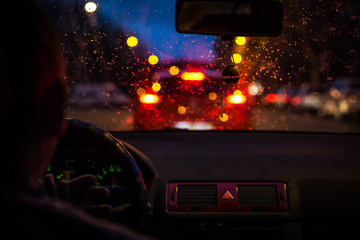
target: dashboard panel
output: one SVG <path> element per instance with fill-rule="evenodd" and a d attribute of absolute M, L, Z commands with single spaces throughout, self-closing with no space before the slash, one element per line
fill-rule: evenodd
<path fill-rule="evenodd" d="M 277 132 L 180 132 L 124 132 L 114 133 L 115 137 L 135 147 L 150 159 L 158 175 L 147 183 L 149 196 L 153 209 L 154 233 L 165 239 L 222 239 L 226 237 L 250 239 L 311 239 L 315 237 L 331 239 L 340 238 L 355 239 L 359 238 L 360 216 L 360 160 L 359 135 L 343 134 L 295 133 Z M 239 188 L 243 185 L 276 186 L 276 201 L 284 200 L 283 205 L 272 203 L 275 208 L 252 206 L 241 206 L 239 202 Z M 179 193 L 185 185 L 199 186 L 208 185 L 213 189 L 211 195 L 216 189 L 216 199 L 209 200 L 208 206 L 193 206 L 198 196 L 194 194 L 190 198 L 193 202 L 188 206 L 186 201 L 178 202 Z M 234 200 L 218 200 L 225 195 L 228 189 Z M 280 196 L 279 189 L 284 189 L 286 193 Z M 134 156 L 135 160 L 141 162 L 141 158 Z M 219 205 L 223 201 L 229 203 Z"/>

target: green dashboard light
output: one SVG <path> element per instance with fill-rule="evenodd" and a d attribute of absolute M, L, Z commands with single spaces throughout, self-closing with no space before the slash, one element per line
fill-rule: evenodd
<path fill-rule="evenodd" d="M 206 226 L 205 222 L 200 222 L 200 227 L 205 227 Z"/>
<path fill-rule="evenodd" d="M 110 172 L 114 173 L 115 171 L 119 173 L 123 171 L 122 170 L 120 167 L 111 165 L 110 166 L 108 170 Z"/>

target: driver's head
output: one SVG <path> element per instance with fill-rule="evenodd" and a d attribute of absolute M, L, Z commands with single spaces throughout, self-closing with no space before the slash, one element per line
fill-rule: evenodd
<path fill-rule="evenodd" d="M 60 38 L 51 23 L 43 13 L 28 1 L 22 0 L 18 1 L 6 1 L 1 3 L 3 12 L 0 16 L 0 21 L 2 25 L 0 41 L 0 69 L 1 87 L 0 102 L 1 110 L 0 115 L 3 140 L 2 147 L 2 154 L 6 154 L 6 158 L 2 158 L 1 163 L 2 175 L 18 175 L 24 178 L 30 178 L 42 172 L 48 163 L 54 148 L 63 130 L 64 92 L 64 85 L 65 65 L 62 55 Z"/>

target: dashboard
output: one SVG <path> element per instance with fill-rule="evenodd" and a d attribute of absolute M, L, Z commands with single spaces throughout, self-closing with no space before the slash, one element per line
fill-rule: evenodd
<path fill-rule="evenodd" d="M 165 239 L 223 239 L 229 237 L 237 239 L 303 239 L 322 238 L 331 239 L 338 238 L 356 239 L 360 237 L 358 230 L 360 226 L 360 162 L 359 135 L 269 132 L 199 132 L 175 131 L 173 132 L 123 132 L 111 133 L 117 138 L 124 142 L 138 164 L 144 176 L 154 176 L 146 181 L 148 196 L 153 208 L 152 227 L 154 234 Z"/>
<path fill-rule="evenodd" d="M 360 135 L 350 134 L 336 134 L 269 132 L 219 132 L 205 131 L 201 132 L 181 131 L 155 132 L 119 132 L 109 133 L 91 124 L 74 119 L 69 121 L 69 131 L 60 142 L 56 157 L 48 168 L 48 172 L 53 173 L 57 180 L 69 179 L 88 172 L 97 176 L 99 185 L 106 187 L 110 190 L 110 204 L 118 210 L 111 220 L 121 222 L 162 239 L 222 239 L 226 238 L 245 239 L 311 239 L 316 238 L 335 239 L 360 239 L 360 213 L 360 150 L 358 146 Z"/>

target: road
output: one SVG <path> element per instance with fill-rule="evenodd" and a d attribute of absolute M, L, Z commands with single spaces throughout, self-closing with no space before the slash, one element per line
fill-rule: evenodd
<path fill-rule="evenodd" d="M 132 113 L 127 110 L 120 110 L 115 108 L 111 109 L 101 108 L 85 109 L 75 108 L 71 108 L 66 112 L 66 117 L 71 118 L 76 118 L 88 122 L 92 123 L 105 130 L 110 131 L 129 131 L 133 129 L 133 120 Z"/>
<path fill-rule="evenodd" d="M 312 132 L 355 132 L 360 133 L 360 123 L 345 121 L 341 121 L 333 119 L 321 118 L 315 116 L 308 113 L 291 113 L 279 110 L 274 110 L 264 107 L 253 108 L 253 130 L 264 131 L 289 131 Z M 90 122 L 100 127 L 109 131 L 131 131 L 133 128 L 133 118 L 132 113 L 127 110 L 111 109 L 95 109 L 91 110 L 71 109 L 67 112 L 67 117 L 80 119 L 84 121 Z"/>
<path fill-rule="evenodd" d="M 343 121 L 330 118 L 322 118 L 314 115 L 307 112 L 297 113 L 292 113 L 280 110 L 273 110 L 269 108 L 265 107 L 261 107 L 253 109 L 254 123 L 254 130 L 277 131 L 289 131 L 312 132 L 335 132 L 339 133 L 350 132 L 355 132 L 360 133 L 360 123 L 357 123 L 343 120 Z"/>

